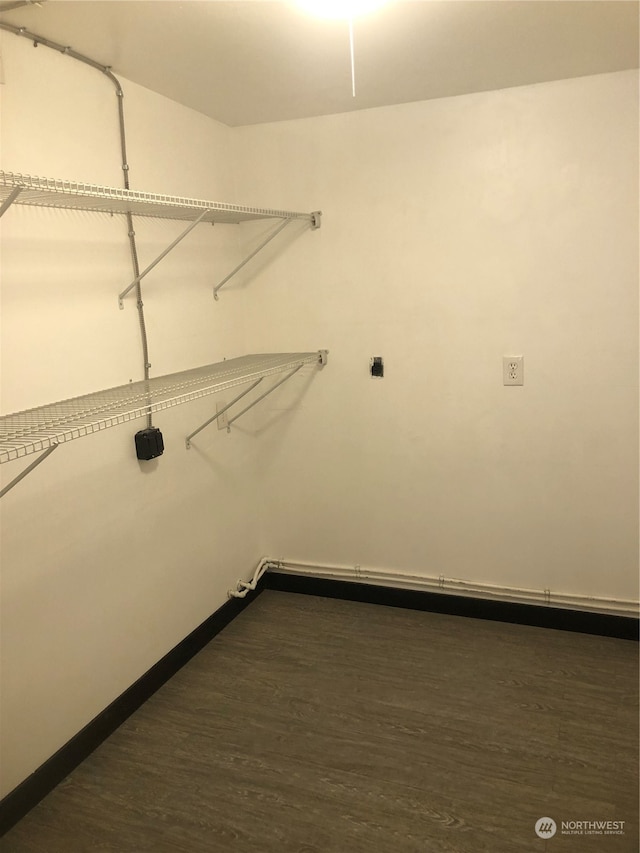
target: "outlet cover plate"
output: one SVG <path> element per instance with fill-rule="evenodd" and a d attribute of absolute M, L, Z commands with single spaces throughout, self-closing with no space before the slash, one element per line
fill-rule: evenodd
<path fill-rule="evenodd" d="M 503 357 L 503 384 L 506 386 L 520 386 L 524 384 L 524 359 L 522 355 L 508 355 Z"/>

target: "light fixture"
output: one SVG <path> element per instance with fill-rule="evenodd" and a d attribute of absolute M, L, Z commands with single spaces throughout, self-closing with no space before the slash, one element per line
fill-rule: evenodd
<path fill-rule="evenodd" d="M 372 12 L 386 4 L 389 0 L 296 0 L 298 6 L 313 15 L 321 18 L 351 20 L 362 15 Z"/>
<path fill-rule="evenodd" d="M 355 76 L 354 35 L 353 22 L 355 18 L 375 11 L 390 1 L 388 0 L 296 0 L 297 5 L 310 14 L 324 19 L 343 20 L 348 21 L 351 70 L 352 96 L 356 97 Z"/>

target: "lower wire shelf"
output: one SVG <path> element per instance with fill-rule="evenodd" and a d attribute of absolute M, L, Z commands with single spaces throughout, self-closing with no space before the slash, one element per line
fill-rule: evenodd
<path fill-rule="evenodd" d="M 0 417 L 0 464 L 45 451 L 58 445 L 114 426 L 236 386 L 286 371 L 294 371 L 306 365 L 326 363 L 326 350 L 312 352 L 253 354 L 189 370 L 124 385 Z"/>

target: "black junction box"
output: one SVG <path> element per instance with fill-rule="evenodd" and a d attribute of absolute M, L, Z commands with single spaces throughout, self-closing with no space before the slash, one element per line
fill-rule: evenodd
<path fill-rule="evenodd" d="M 162 433 L 157 427 L 149 427 L 140 431 L 135 434 L 136 455 L 139 460 L 149 460 L 157 457 L 163 454 L 164 448 Z"/>

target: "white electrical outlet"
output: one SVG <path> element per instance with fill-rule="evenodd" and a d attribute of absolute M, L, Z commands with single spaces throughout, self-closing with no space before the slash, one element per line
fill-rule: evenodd
<path fill-rule="evenodd" d="M 227 414 L 226 410 L 224 413 L 217 418 L 217 424 L 218 430 L 227 429 L 228 425 L 228 419 Z M 223 401 L 218 401 L 216 404 L 216 412 L 220 412 L 221 409 L 224 409 L 227 404 Z"/>
<path fill-rule="evenodd" d="M 517 356 L 511 355 L 509 356 L 503 356 L 503 384 L 506 386 L 515 386 L 524 384 L 524 365 L 523 356 Z"/>

